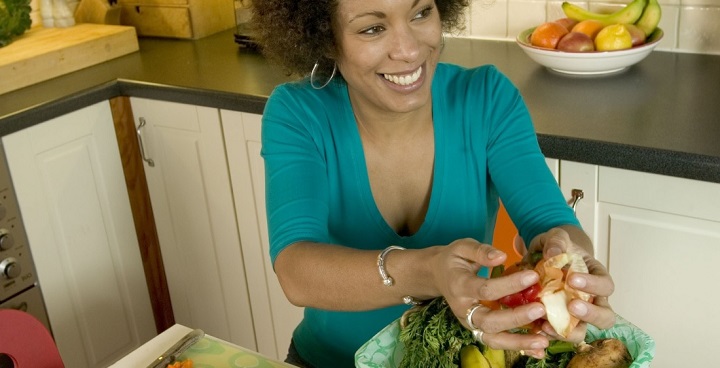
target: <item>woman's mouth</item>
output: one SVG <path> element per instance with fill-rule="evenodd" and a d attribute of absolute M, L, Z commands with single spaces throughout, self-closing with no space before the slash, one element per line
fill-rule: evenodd
<path fill-rule="evenodd" d="M 406 86 L 410 85 L 414 83 L 419 79 L 422 74 L 423 69 L 421 65 L 414 73 L 404 75 L 384 74 L 382 75 L 386 80 L 391 82 L 402 86 Z"/>

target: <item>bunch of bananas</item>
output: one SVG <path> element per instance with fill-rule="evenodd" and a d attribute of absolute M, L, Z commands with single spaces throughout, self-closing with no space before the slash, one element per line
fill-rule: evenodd
<path fill-rule="evenodd" d="M 479 346 L 472 344 L 463 347 L 460 352 L 460 368 L 506 368 L 505 351 L 493 349 L 486 346 L 484 347 L 481 353 Z"/>
<path fill-rule="evenodd" d="M 657 0 L 634 0 L 616 12 L 607 14 L 595 13 L 566 1 L 562 3 L 562 10 L 568 18 L 578 21 L 590 19 L 596 20 L 602 23 L 606 26 L 616 24 L 634 24 L 644 32 L 646 36 L 650 36 L 654 32 L 658 25 L 662 15 L 661 8 Z"/>

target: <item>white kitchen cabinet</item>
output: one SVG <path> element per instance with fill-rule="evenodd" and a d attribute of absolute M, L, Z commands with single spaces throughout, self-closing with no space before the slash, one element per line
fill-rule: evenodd
<path fill-rule="evenodd" d="M 561 189 L 564 195 L 569 201 L 573 201 L 573 190 L 580 190 L 583 196 L 575 202 L 575 214 L 583 228 L 590 238 L 595 246 L 595 257 L 602 260 L 605 265 L 605 256 L 600 255 L 608 252 L 604 249 L 600 250 L 601 245 L 598 244 L 597 239 L 596 223 L 597 219 L 596 211 L 597 205 L 597 176 L 598 166 L 594 165 L 562 160 L 559 165 L 560 172 L 558 176 Z"/>
<path fill-rule="evenodd" d="M 66 367 L 106 367 L 157 335 L 122 168 L 109 102 L 105 101 L 8 135 L 2 139 L 39 280 L 53 333 Z"/>
<path fill-rule="evenodd" d="M 144 165 L 175 321 L 184 325 L 203 329 L 206 333 L 251 349 L 256 349 L 255 333 L 248 295 L 244 257 L 241 248 L 220 121 L 219 110 L 184 104 L 136 98 L 130 98 L 136 126 L 143 120 L 146 125 L 140 129 L 146 161 Z"/>
<path fill-rule="evenodd" d="M 720 317 L 714 312 L 720 298 L 710 290 L 716 289 L 715 282 L 720 279 L 720 216 L 720 184 L 591 165 L 563 162 L 561 164 L 561 186 L 583 186 L 585 196 L 579 206 L 588 218 L 595 218 L 592 226 L 597 256 L 608 268 L 615 282 L 615 292 L 609 300 L 615 311 L 645 331 L 656 340 L 657 348 L 653 367 L 705 366 L 714 359 L 715 339 L 705 337 L 708 331 L 720 329 Z"/>
<path fill-rule="evenodd" d="M 292 305 L 285 296 L 280 286 L 270 261 L 265 202 L 265 181 L 263 160 L 260 155 L 261 143 L 261 115 L 221 110 L 222 121 L 233 189 L 235 196 L 235 205 L 247 270 L 254 277 L 247 279 L 253 311 L 269 311 L 264 314 L 254 313 L 258 352 L 282 360 L 286 357 L 293 330 L 302 319 L 303 309 Z"/>

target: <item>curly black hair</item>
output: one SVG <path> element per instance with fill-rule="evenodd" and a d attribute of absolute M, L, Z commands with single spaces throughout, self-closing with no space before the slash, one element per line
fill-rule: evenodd
<path fill-rule="evenodd" d="M 319 62 L 317 73 L 327 76 L 333 71 L 336 48 L 332 25 L 332 21 L 337 11 L 339 0 L 255 0 L 253 4 L 253 16 L 251 21 L 254 39 L 265 57 L 284 68 L 288 75 L 302 76 L 309 74 L 316 62 Z M 464 9 L 470 4 L 470 0 L 435 0 L 444 31 L 451 32 L 464 29 Z"/>

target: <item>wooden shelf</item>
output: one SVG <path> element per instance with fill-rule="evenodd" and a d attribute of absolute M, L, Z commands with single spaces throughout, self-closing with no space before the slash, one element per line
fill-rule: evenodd
<path fill-rule="evenodd" d="M 0 85 L 0 94 L 8 92 L 72 72 L 134 52 L 139 49 L 136 32 L 133 27 L 112 25 L 88 24 L 79 24 L 66 28 L 44 28 L 40 26 L 34 27 L 5 47 L 0 48 L 0 74 L 2 81 Z"/>

